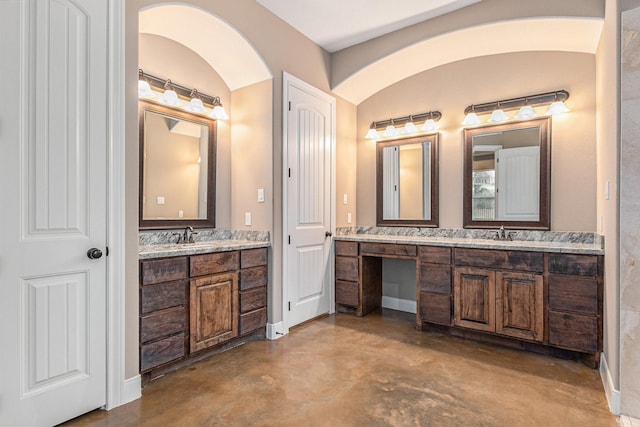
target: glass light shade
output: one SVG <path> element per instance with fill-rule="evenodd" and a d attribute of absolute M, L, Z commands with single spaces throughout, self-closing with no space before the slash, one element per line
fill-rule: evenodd
<path fill-rule="evenodd" d="M 481 121 L 477 114 L 473 112 L 469 112 L 466 116 L 462 124 L 466 126 L 473 126 L 478 125 L 482 122 Z"/>
<path fill-rule="evenodd" d="M 427 119 L 429 120 L 426 120 L 421 128 L 422 131 L 429 132 L 434 131 L 438 129 L 438 126 L 436 122 L 432 119 Z"/>
<path fill-rule="evenodd" d="M 415 125 L 411 121 L 406 123 L 403 129 L 403 132 L 406 134 L 414 134 L 418 131 Z"/>
<path fill-rule="evenodd" d="M 515 118 L 519 120 L 529 119 L 535 117 L 537 115 L 535 111 L 532 107 L 528 105 L 523 105 L 520 109 L 516 115 Z"/>
<path fill-rule="evenodd" d="M 374 128 L 370 128 L 367 133 L 365 137 L 367 139 L 379 139 L 380 137 L 378 131 Z"/>
<path fill-rule="evenodd" d="M 570 111 L 566 106 L 563 101 L 556 101 L 551 104 L 548 109 L 546 113 L 546 115 L 557 115 L 565 113 Z"/>
<path fill-rule="evenodd" d="M 229 119 L 229 116 L 221 105 L 216 105 L 213 109 L 209 115 L 212 118 L 219 120 L 225 120 Z"/>
<path fill-rule="evenodd" d="M 163 94 L 159 100 L 161 103 L 172 106 L 176 106 L 180 105 L 180 102 L 176 92 L 174 90 L 168 89 Z"/>
<path fill-rule="evenodd" d="M 505 112 L 501 109 L 497 109 L 492 112 L 492 113 L 488 121 L 488 122 L 493 123 L 501 123 L 507 121 L 509 118 Z"/>
<path fill-rule="evenodd" d="M 202 101 L 200 99 L 196 98 L 192 98 L 188 105 L 184 108 L 187 110 L 191 112 L 197 113 L 201 113 L 205 112 L 205 108 Z"/>
<path fill-rule="evenodd" d="M 394 137 L 398 135 L 398 131 L 394 126 L 390 125 L 388 125 L 385 130 L 383 134 L 384 137 Z"/>
<path fill-rule="evenodd" d="M 139 80 L 138 85 L 138 94 L 140 98 L 154 98 L 155 96 L 154 92 L 152 91 L 150 86 L 148 82 L 145 80 Z"/>

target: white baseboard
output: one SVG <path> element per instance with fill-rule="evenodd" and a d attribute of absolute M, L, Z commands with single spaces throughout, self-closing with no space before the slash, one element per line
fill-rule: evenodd
<path fill-rule="evenodd" d="M 268 323 L 266 327 L 267 327 L 266 332 L 266 338 L 270 340 L 275 340 L 280 338 L 284 336 L 284 327 L 283 322 L 279 322 L 275 323 Z"/>
<path fill-rule="evenodd" d="M 605 355 L 604 353 L 601 353 L 600 366 L 600 370 L 599 368 L 602 383 L 603 383 L 605 393 L 609 406 L 611 412 L 615 415 L 620 415 L 621 407 L 620 395 L 620 391 L 615 388 L 608 366 Z"/>
<path fill-rule="evenodd" d="M 417 312 L 417 306 L 416 301 L 401 299 L 393 297 L 383 296 L 382 299 L 382 307 L 385 308 L 401 311 L 416 314 Z"/>
<path fill-rule="evenodd" d="M 140 374 L 135 376 L 124 381 L 122 400 L 119 405 L 123 405 L 132 401 L 139 399 L 141 396 L 141 378 Z"/>

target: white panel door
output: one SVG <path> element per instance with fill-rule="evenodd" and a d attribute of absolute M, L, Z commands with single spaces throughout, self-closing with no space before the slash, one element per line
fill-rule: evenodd
<path fill-rule="evenodd" d="M 287 204 L 286 208 L 287 228 L 287 268 L 285 281 L 287 288 L 287 328 L 329 312 L 331 299 L 331 266 L 330 262 L 331 244 L 331 187 L 335 100 L 302 82 L 289 80 L 287 90 L 289 106 L 287 121 L 287 175 L 286 180 Z"/>
<path fill-rule="evenodd" d="M 498 204 L 498 218 L 503 220 L 534 221 L 539 220 L 540 162 L 540 150 L 538 145 L 500 150 L 496 151 L 497 171 L 496 175 Z"/>
<path fill-rule="evenodd" d="M 0 105 L 0 351 L 0 426 L 51 426 L 104 405 L 106 396 L 106 258 L 89 259 L 87 252 L 91 247 L 105 251 L 107 227 L 107 51 L 108 2 L 89 0 L 0 0 L 0 92 L 4 100 Z"/>

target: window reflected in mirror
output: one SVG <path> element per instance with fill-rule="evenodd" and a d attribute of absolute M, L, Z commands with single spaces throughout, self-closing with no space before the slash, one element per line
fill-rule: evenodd
<path fill-rule="evenodd" d="M 549 228 L 548 212 L 549 202 L 549 118 L 544 118 L 532 121 L 470 129 L 465 129 L 465 227 L 493 227 L 501 225 L 523 228 Z"/>
<path fill-rule="evenodd" d="M 389 225 L 426 226 L 436 227 L 438 223 L 437 204 L 437 146 L 438 134 L 419 137 L 378 142 L 377 157 L 377 222 L 379 226 Z"/>

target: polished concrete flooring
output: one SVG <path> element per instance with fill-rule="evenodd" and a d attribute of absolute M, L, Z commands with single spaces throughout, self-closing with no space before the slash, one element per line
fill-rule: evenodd
<path fill-rule="evenodd" d="M 288 335 L 276 341 L 252 342 L 155 380 L 145 387 L 141 399 L 108 412 L 96 411 L 72 421 L 69 426 L 455 426 L 577 426 L 584 427 L 617 426 L 617 418 L 610 414 L 598 372 L 578 363 L 480 343 L 430 332 L 421 332 L 414 329 L 414 315 L 384 310 L 361 318 L 340 314 L 328 316 L 292 329 Z"/>

